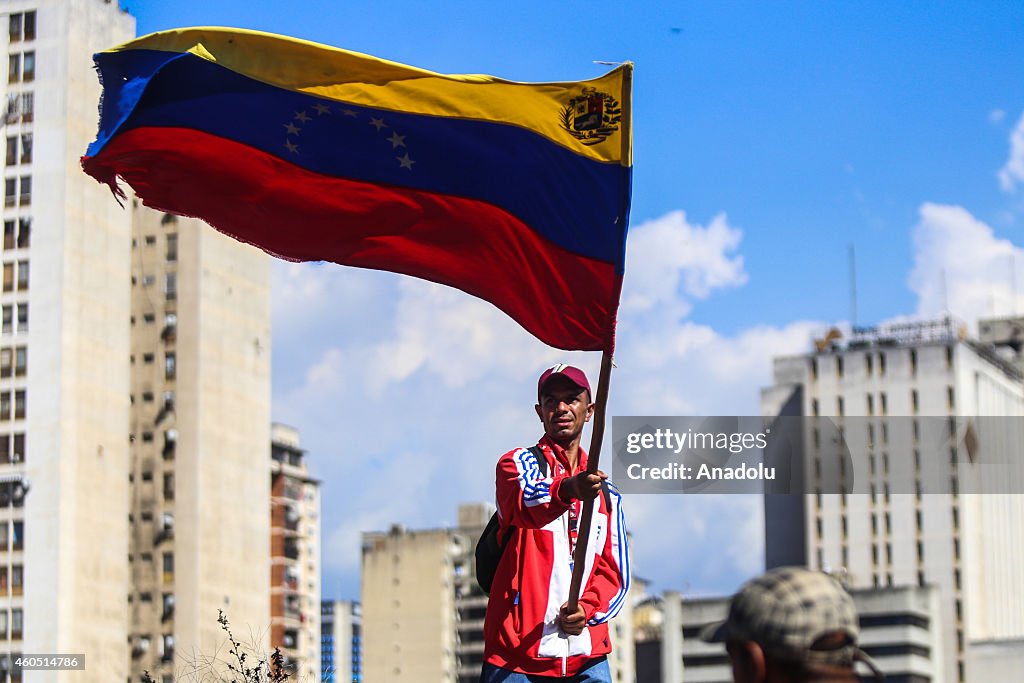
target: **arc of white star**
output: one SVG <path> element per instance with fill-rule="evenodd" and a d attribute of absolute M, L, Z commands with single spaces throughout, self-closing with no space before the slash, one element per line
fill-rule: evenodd
<path fill-rule="evenodd" d="M 318 103 L 314 105 L 314 109 L 318 112 L 318 116 L 330 113 L 329 107 L 322 103 Z"/>
<path fill-rule="evenodd" d="M 298 152 L 298 145 L 293 143 L 289 140 L 286 140 L 285 145 L 289 152 L 297 154 Z"/>
<path fill-rule="evenodd" d="M 293 124 L 295 123 L 290 122 L 286 124 L 283 124 L 287 131 L 289 135 L 298 135 L 301 129 Z"/>
<path fill-rule="evenodd" d="M 408 153 L 407 153 L 401 157 L 396 157 L 400 164 L 400 168 L 405 168 L 412 171 L 412 165 L 417 162 L 410 159 Z"/>
<path fill-rule="evenodd" d="M 371 118 L 369 125 L 374 126 L 379 133 L 382 128 L 387 126 L 381 118 Z"/>
<path fill-rule="evenodd" d="M 350 109 L 345 109 L 341 111 L 345 116 L 354 118 L 358 117 L 358 112 L 355 111 Z"/>
<path fill-rule="evenodd" d="M 297 112 L 294 117 L 295 119 L 305 123 L 311 120 L 304 110 L 303 111 Z"/>
<path fill-rule="evenodd" d="M 405 147 L 404 140 L 406 136 L 400 135 L 396 132 L 393 132 L 392 136 L 388 140 L 392 143 L 393 149 L 399 147 Z"/>

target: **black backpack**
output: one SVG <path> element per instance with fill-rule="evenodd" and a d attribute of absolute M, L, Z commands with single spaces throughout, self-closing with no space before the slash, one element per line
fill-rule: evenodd
<path fill-rule="evenodd" d="M 477 582 L 485 594 L 489 594 L 498 565 L 508 544 L 516 530 L 516 526 L 510 526 L 504 538 L 499 539 L 500 522 L 497 511 L 491 516 L 478 541 L 475 550 L 475 570 Z M 528 449 L 534 455 L 542 478 L 546 478 L 548 465 L 546 457 L 539 446 L 534 446 Z M 602 484 L 602 491 L 606 504 L 607 509 L 611 510 L 610 495 L 606 484 Z"/>

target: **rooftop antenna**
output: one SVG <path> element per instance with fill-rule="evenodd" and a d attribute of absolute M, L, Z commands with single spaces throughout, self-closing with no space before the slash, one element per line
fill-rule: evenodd
<path fill-rule="evenodd" d="M 851 241 L 848 246 L 849 277 L 850 279 L 850 301 L 851 327 L 856 330 L 857 324 L 857 303 L 856 282 L 855 259 L 855 250 L 854 245 Z"/>
<path fill-rule="evenodd" d="M 1010 291 L 1011 303 L 1011 316 L 1016 317 L 1018 313 L 1017 306 L 1016 266 L 1016 255 L 1015 251 L 1011 249 L 1009 256 Z"/>
<path fill-rule="evenodd" d="M 950 314 L 948 301 L 947 280 L 946 268 L 941 268 L 941 289 L 943 312 L 948 315 Z"/>

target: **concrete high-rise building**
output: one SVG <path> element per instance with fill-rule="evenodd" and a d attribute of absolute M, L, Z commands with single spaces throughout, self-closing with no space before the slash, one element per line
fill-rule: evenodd
<path fill-rule="evenodd" d="M 1020 542 L 1024 519 L 1024 502 L 1019 481 L 1002 482 L 1004 493 L 972 493 L 964 485 L 977 479 L 984 464 L 1017 458 L 1019 474 L 1019 441 L 981 438 L 980 452 L 974 428 L 981 416 L 1024 416 L 1024 378 L 1010 338 L 985 342 L 969 339 L 964 328 L 947 319 L 939 322 L 896 325 L 857 331 L 848 341 L 835 332 L 817 343 L 815 352 L 774 360 L 774 386 L 762 392 L 762 414 L 831 417 L 845 442 L 862 444 L 850 452 L 853 476 L 871 489 L 867 493 L 843 494 L 815 491 L 822 470 L 835 465 L 823 461 L 824 440 L 809 419 L 804 430 L 804 462 L 793 464 L 808 477 L 807 496 L 765 496 L 766 565 L 800 564 L 840 574 L 852 588 L 934 586 L 938 590 L 942 635 L 937 665 L 929 680 L 953 683 L 974 680 L 970 643 L 1024 637 L 1024 547 Z M 949 482 L 946 492 L 928 493 L 923 481 L 938 472 Z M 935 425 L 949 425 L 941 439 L 935 440 Z"/>
<path fill-rule="evenodd" d="M 151 211 L 133 202 L 131 248 L 132 495 L 131 500 L 131 672 L 134 678 L 147 669 L 156 680 L 170 681 L 175 672 L 188 672 L 202 659 L 224 649 L 225 635 L 216 619 L 222 609 L 239 641 L 258 649 L 266 648 L 270 614 L 270 495 L 267 472 L 267 453 L 270 442 L 270 263 L 267 254 L 220 234 L 199 221 Z"/>
<path fill-rule="evenodd" d="M 324 600 L 321 604 L 321 666 L 323 683 L 362 683 L 362 614 L 360 602 L 333 600 Z"/>
<path fill-rule="evenodd" d="M 280 648 L 289 669 L 299 681 L 317 681 L 321 680 L 320 511 L 319 482 L 310 477 L 298 433 L 294 428 L 275 423 L 272 427 L 271 458 L 271 618 L 270 646 Z"/>
<path fill-rule="evenodd" d="M 479 679 L 484 650 L 483 627 L 488 599 L 475 582 L 474 547 L 494 509 L 489 504 L 465 504 L 458 507 L 457 527 L 425 530 L 407 530 L 397 524 L 386 532 L 363 533 L 362 548 L 363 668 L 366 680 L 377 681 L 426 680 L 471 683 Z M 613 681 L 627 683 L 635 681 L 631 602 L 627 601 L 610 626 L 613 650 L 609 660 Z"/>
<path fill-rule="evenodd" d="M 31 681 L 81 681 L 124 680 L 128 674 L 126 587 L 128 583 L 129 326 L 130 215 L 114 202 L 109 191 L 81 172 L 77 161 L 95 134 L 100 88 L 92 68 L 91 54 L 134 36 L 134 19 L 113 4 L 99 0 L 4 0 L 1 4 L 5 53 L 3 136 L 5 142 L 0 347 L 0 681 L 24 679 L 12 658 L 19 653 L 87 653 L 86 671 L 32 671 Z"/>

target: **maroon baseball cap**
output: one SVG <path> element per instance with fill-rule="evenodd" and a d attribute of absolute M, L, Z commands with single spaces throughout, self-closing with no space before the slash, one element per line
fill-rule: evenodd
<path fill-rule="evenodd" d="M 545 370 L 538 379 L 538 396 L 548 380 L 557 375 L 563 375 L 573 383 L 579 387 L 586 390 L 589 397 L 593 396 L 589 382 L 584 372 L 576 367 L 562 363 L 558 363 Z"/>

